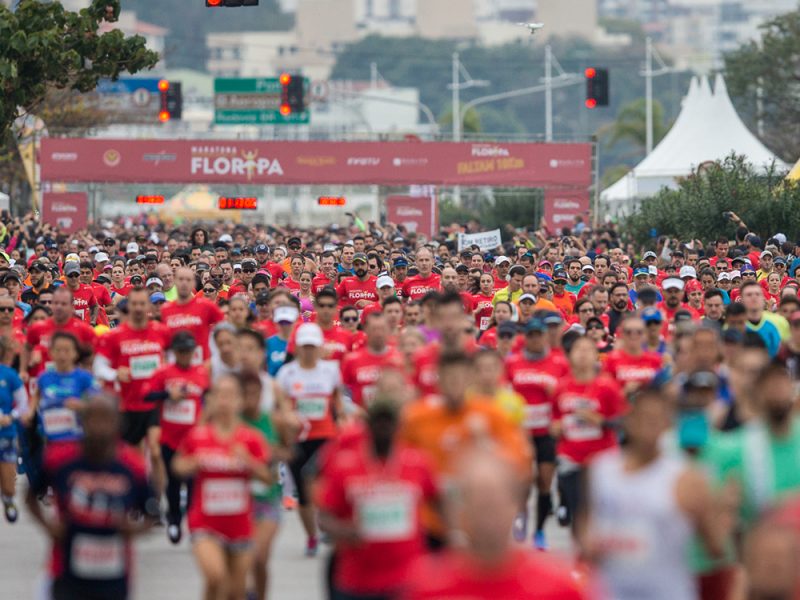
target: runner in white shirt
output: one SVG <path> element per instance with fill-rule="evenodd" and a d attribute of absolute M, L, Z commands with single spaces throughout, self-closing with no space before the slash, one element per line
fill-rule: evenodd
<path fill-rule="evenodd" d="M 317 552 L 316 519 L 304 481 L 308 476 L 306 466 L 311 463 L 321 447 L 336 434 L 338 421 L 343 414 L 341 391 L 342 384 L 338 362 L 320 360 L 324 339 L 321 328 L 313 323 L 304 323 L 296 331 L 296 360 L 282 366 L 277 375 L 278 405 L 291 406 L 302 424 L 290 469 L 297 487 L 300 516 L 308 536 L 306 554 L 313 557 Z"/>

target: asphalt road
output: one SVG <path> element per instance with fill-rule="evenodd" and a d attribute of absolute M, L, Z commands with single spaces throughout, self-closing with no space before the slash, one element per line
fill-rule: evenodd
<path fill-rule="evenodd" d="M 152 600 L 192 600 L 201 598 L 201 580 L 192 558 L 187 534 L 177 548 L 168 543 L 165 528 L 155 528 L 153 532 L 139 539 L 136 544 L 136 564 L 134 598 Z M 46 539 L 24 508 L 20 499 L 20 519 L 13 527 L 0 518 L 0 600 L 22 600 L 30 598 L 43 598 L 37 592 L 41 587 L 47 550 Z M 318 557 L 312 559 L 303 557 L 304 536 L 297 514 L 285 511 L 271 565 L 272 581 L 270 598 L 281 600 L 314 600 L 323 598 L 323 570 L 328 549 L 323 546 Z M 551 517 L 547 530 L 549 541 L 555 551 L 567 552 L 570 542 L 566 530 L 559 528 Z"/>

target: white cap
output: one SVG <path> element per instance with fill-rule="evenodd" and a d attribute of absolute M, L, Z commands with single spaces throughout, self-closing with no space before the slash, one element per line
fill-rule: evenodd
<path fill-rule="evenodd" d="M 377 289 L 381 289 L 387 287 L 395 288 L 394 280 L 390 276 L 386 275 L 383 275 L 377 278 L 376 287 Z"/>
<path fill-rule="evenodd" d="M 778 233 L 773 236 L 773 238 L 780 244 L 784 244 L 787 240 L 786 235 L 782 233 Z"/>
<path fill-rule="evenodd" d="M 648 268 L 649 274 L 653 276 L 657 276 L 658 274 L 658 267 L 655 265 L 650 265 Z"/>
<path fill-rule="evenodd" d="M 163 287 L 163 281 L 158 277 L 151 277 L 147 279 L 146 283 L 146 287 L 149 287 L 150 285 L 157 284 Z"/>
<path fill-rule="evenodd" d="M 768 255 L 772 258 L 773 254 L 770 250 L 765 250 L 761 252 L 760 257 L 761 258 L 766 257 L 764 256 Z"/>
<path fill-rule="evenodd" d="M 510 261 L 511 262 L 509 258 L 505 256 L 499 256 L 495 258 L 494 264 L 497 266 L 503 263 L 504 262 L 508 262 L 510 265 Z"/>
<path fill-rule="evenodd" d="M 520 302 L 523 300 L 529 300 L 534 303 L 538 301 L 537 300 L 535 296 L 529 293 L 524 293 L 526 294 L 523 294 L 519 297 L 518 302 Z"/>
<path fill-rule="evenodd" d="M 696 269 L 692 266 L 686 265 L 681 267 L 679 275 L 680 275 L 680 278 L 689 277 L 696 279 L 697 278 Z"/>
<path fill-rule="evenodd" d="M 98 247 L 93 245 L 94 246 L 89 247 L 88 252 L 91 253 L 97 253 L 99 252 L 99 248 Z"/>
<path fill-rule="evenodd" d="M 642 260 L 645 260 L 649 258 L 656 258 L 657 260 L 657 256 L 655 252 L 651 251 L 648 251 L 644 253 Z"/>
<path fill-rule="evenodd" d="M 683 290 L 685 286 L 684 280 L 674 277 L 669 277 L 663 281 L 662 286 L 664 290 L 673 289 Z"/>
<path fill-rule="evenodd" d="M 67 254 L 65 258 L 65 262 L 80 262 L 80 258 L 79 258 L 78 254 L 74 253 L 69 253 L 71 254 Z"/>
<path fill-rule="evenodd" d="M 243 269 L 242 268 L 242 266 L 240 263 L 236 263 L 233 265 L 234 271 Z"/>
<path fill-rule="evenodd" d="M 730 281 L 731 277 L 729 273 L 727 272 L 721 272 L 718 276 L 716 280 L 721 281 L 725 280 Z M 739 271 L 735 271 L 735 273 L 739 273 Z"/>
<path fill-rule="evenodd" d="M 99 252 L 95 255 L 94 259 L 96 263 L 99 262 L 105 262 L 109 261 L 109 257 L 107 253 L 103 252 Z"/>
<path fill-rule="evenodd" d="M 139 251 L 139 247 L 137 243 L 135 242 L 131 242 L 127 244 L 126 249 L 126 253 L 129 254 L 133 253 L 138 255 Z"/>
<path fill-rule="evenodd" d="M 583 271 L 595 271 L 595 269 L 593 265 L 591 264 L 585 264 L 587 265 L 583 265 L 581 269 Z"/>
<path fill-rule="evenodd" d="M 732 280 L 738 277 L 741 278 L 742 276 L 740 270 L 734 270 L 730 272 L 730 279 Z"/>
<path fill-rule="evenodd" d="M 337 249 L 337 245 L 332 243 L 326 243 L 323 247 L 323 251 L 326 252 L 330 251 L 334 251 Z"/>
<path fill-rule="evenodd" d="M 297 346 L 312 346 L 319 347 L 323 346 L 324 340 L 322 331 L 318 325 L 314 323 L 304 323 L 297 328 L 295 340 Z"/>
<path fill-rule="evenodd" d="M 276 323 L 293 323 L 299 318 L 299 313 L 296 307 L 292 306 L 280 306 L 275 309 L 273 317 L 273 321 Z"/>
<path fill-rule="evenodd" d="M 232 237 L 228 234 L 222 234 L 218 239 L 219 242 L 226 243 L 232 243 L 233 241 Z"/>

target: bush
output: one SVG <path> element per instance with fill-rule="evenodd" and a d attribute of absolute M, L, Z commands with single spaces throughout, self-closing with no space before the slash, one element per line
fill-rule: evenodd
<path fill-rule="evenodd" d="M 683 240 L 699 239 L 706 242 L 723 235 L 733 238 L 736 226 L 722 216 L 724 211 L 733 211 L 747 224 L 750 230 L 765 240 L 776 233 L 781 232 L 794 241 L 800 239 L 800 186 L 786 182 L 784 173 L 771 166 L 766 173 L 758 171 L 741 156 L 731 155 L 723 161 L 704 166 L 679 182 L 676 190 L 663 190 L 650 199 L 643 201 L 637 212 L 624 220 L 621 229 L 639 243 L 645 244 L 652 239 L 653 228 L 658 236 L 665 235 Z"/>

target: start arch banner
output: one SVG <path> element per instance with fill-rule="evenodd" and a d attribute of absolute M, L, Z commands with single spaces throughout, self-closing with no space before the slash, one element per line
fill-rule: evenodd
<path fill-rule="evenodd" d="M 43 138 L 40 156 L 41 180 L 53 182 L 145 183 L 178 183 L 292 185 L 336 184 L 343 185 L 438 185 L 579 188 L 588 188 L 592 182 L 592 145 L 587 143 L 418 142 L 318 142 L 183 140 L 139 140 L 64 138 Z"/>

